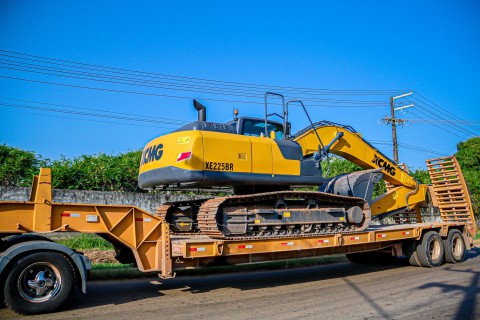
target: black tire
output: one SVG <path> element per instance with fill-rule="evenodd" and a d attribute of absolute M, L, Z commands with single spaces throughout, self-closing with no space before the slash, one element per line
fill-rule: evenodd
<path fill-rule="evenodd" d="M 74 285 L 74 270 L 69 260 L 61 254 L 52 252 L 36 252 L 23 257 L 16 261 L 10 270 L 4 286 L 4 293 L 6 305 L 15 312 L 23 315 L 44 313 L 51 312 L 59 308 L 68 301 L 72 293 Z"/>
<path fill-rule="evenodd" d="M 418 259 L 418 255 L 416 250 L 417 246 L 417 241 L 413 240 L 413 241 L 408 242 L 405 247 L 405 256 L 407 257 L 409 264 L 413 266 L 419 267 L 421 266 L 419 261 Z"/>
<path fill-rule="evenodd" d="M 352 262 L 356 263 L 365 264 L 390 264 L 395 262 L 395 257 L 390 254 L 391 253 L 386 252 L 382 252 L 372 251 L 373 252 L 350 253 L 346 255 L 347 259 Z"/>
<path fill-rule="evenodd" d="M 429 231 L 423 235 L 421 240 L 416 249 L 417 254 L 419 263 L 423 267 L 435 267 L 441 265 L 443 261 L 444 255 L 443 241 L 439 234 L 435 231 Z"/>
<path fill-rule="evenodd" d="M 445 261 L 448 263 L 454 263 L 452 264 L 460 263 L 464 260 L 466 253 L 466 245 L 464 240 L 463 235 L 459 230 L 455 229 L 451 229 L 448 234 L 447 238 L 443 240 L 444 249 L 445 253 Z"/>

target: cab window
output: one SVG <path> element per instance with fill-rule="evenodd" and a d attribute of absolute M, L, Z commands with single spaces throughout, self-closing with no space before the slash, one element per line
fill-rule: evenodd
<path fill-rule="evenodd" d="M 243 122 L 243 129 L 242 134 L 248 136 L 255 136 L 259 137 L 265 134 L 265 121 L 246 119 Z M 283 126 L 279 124 L 275 123 L 267 122 L 267 131 L 269 135 L 272 130 L 276 133 L 276 139 L 283 139 Z"/>

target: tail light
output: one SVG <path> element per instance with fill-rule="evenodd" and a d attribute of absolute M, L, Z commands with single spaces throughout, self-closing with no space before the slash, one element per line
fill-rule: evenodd
<path fill-rule="evenodd" d="M 179 154 L 176 161 L 178 162 L 191 158 L 192 152 L 190 151 L 188 152 L 184 152 Z"/>

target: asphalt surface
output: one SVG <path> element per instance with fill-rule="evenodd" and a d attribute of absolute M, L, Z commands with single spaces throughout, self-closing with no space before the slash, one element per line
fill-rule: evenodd
<path fill-rule="evenodd" d="M 480 319 L 480 249 L 476 248 L 469 252 L 467 260 L 459 265 L 448 264 L 432 269 L 413 267 L 400 263 L 392 265 L 370 266 L 351 263 L 339 263 L 305 268 L 218 275 L 183 277 L 167 280 L 142 279 L 122 281 L 97 281 L 89 283 L 87 296 L 76 291 L 73 302 L 67 309 L 52 314 L 30 317 L 30 319 L 130 319 L 277 319 Z M 0 320 L 24 318 L 7 309 L 0 309 Z"/>

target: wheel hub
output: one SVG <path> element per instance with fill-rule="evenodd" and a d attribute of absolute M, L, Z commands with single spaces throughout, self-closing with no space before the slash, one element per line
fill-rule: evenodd
<path fill-rule="evenodd" d="M 51 264 L 47 263 L 34 263 L 23 270 L 23 271 L 18 279 L 17 286 L 20 294 L 22 298 L 30 302 L 38 303 L 47 301 L 54 297 L 59 292 L 61 285 L 61 277 L 57 268 Z"/>
<path fill-rule="evenodd" d="M 48 290 L 53 287 L 54 283 L 54 281 L 53 280 L 49 278 L 45 278 L 45 271 L 42 271 L 38 272 L 34 280 L 28 280 L 27 285 L 31 288 L 36 290 L 36 294 L 38 295 L 42 295 Z"/>

